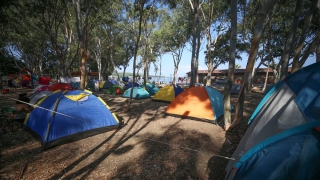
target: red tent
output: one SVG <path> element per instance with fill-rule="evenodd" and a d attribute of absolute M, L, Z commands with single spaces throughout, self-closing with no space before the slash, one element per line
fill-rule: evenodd
<path fill-rule="evenodd" d="M 58 83 L 51 85 L 49 88 L 50 91 L 55 91 L 60 89 L 61 91 L 68 90 L 73 90 L 73 89 L 70 84 L 64 83 Z"/>

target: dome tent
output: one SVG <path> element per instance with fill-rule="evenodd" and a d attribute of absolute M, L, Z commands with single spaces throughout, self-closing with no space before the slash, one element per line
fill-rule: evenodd
<path fill-rule="evenodd" d="M 146 89 L 149 94 L 152 95 L 156 94 L 159 90 L 159 88 L 154 85 L 150 83 L 146 83 Z M 140 87 L 144 88 L 144 87 L 142 84 Z"/>
<path fill-rule="evenodd" d="M 248 127 L 245 133 L 232 156 L 233 160 L 228 162 L 226 169 L 227 175 L 226 179 L 249 179 L 254 172 L 266 172 L 260 175 L 268 179 L 285 174 L 288 179 L 313 179 L 311 177 L 320 176 L 319 162 L 315 157 L 320 157 L 319 154 L 313 154 L 313 149 L 319 152 L 319 147 L 314 147 L 319 143 L 320 133 L 316 130 L 319 125 L 320 115 L 320 63 L 315 63 L 299 70 L 291 74 L 273 86 L 267 93 L 251 116 L 248 122 Z M 315 156 L 310 159 L 302 159 L 308 155 L 303 152 L 309 152 Z M 285 163 L 279 167 L 277 162 L 280 158 L 282 162 L 291 162 L 290 165 Z M 309 135 L 298 136 L 304 130 L 308 131 Z M 290 143 L 285 147 L 280 146 L 286 142 Z M 289 146 L 295 147 L 289 150 L 285 150 Z M 273 152 L 273 156 L 269 156 L 267 152 Z M 288 154 L 283 154 L 283 151 L 292 152 Z M 299 162 L 291 161 L 299 158 Z M 274 140 L 283 141 L 279 144 Z M 308 126 L 311 123 L 316 124 Z M 311 133 L 316 136 L 310 136 Z M 288 136 L 288 139 L 283 138 Z M 306 164 L 301 163 L 306 161 Z"/>
<path fill-rule="evenodd" d="M 111 95 L 112 94 L 123 94 L 124 90 L 121 86 L 117 85 L 113 85 L 113 86 L 106 90 L 106 93 Z"/>
<path fill-rule="evenodd" d="M 99 88 L 102 89 L 107 89 L 113 86 L 114 84 L 112 82 L 108 81 L 102 81 L 101 83 L 100 81 Z"/>
<path fill-rule="evenodd" d="M 178 96 L 183 90 L 183 89 L 178 86 L 174 85 L 168 85 L 170 86 L 165 86 L 159 89 L 159 91 L 153 96 L 153 100 L 157 101 L 161 101 L 170 102 Z"/>
<path fill-rule="evenodd" d="M 187 117 L 192 117 L 198 119 L 213 121 L 215 124 L 219 118 L 224 114 L 223 101 L 223 97 L 221 93 L 215 89 L 211 87 L 203 86 L 194 86 L 196 87 L 191 87 L 187 89 L 182 92 L 171 102 L 166 111 L 167 114 L 169 114 Z"/>
<path fill-rule="evenodd" d="M 143 88 L 139 87 L 134 87 L 133 90 L 132 98 L 137 99 L 151 98 L 150 97 L 150 96 L 148 92 Z M 130 98 L 131 88 L 128 89 L 123 93 L 123 97 Z"/>
<path fill-rule="evenodd" d="M 126 90 L 132 87 L 133 82 L 129 82 L 125 87 L 124 89 Z M 139 87 L 140 85 L 138 83 L 134 82 L 134 87 Z"/>
<path fill-rule="evenodd" d="M 40 100 L 35 106 L 35 107 L 31 113 L 26 116 L 25 125 L 26 130 L 32 133 L 35 137 L 41 141 L 43 150 L 47 149 L 51 147 L 65 143 L 75 141 L 90 136 L 110 130 L 115 129 L 119 127 L 119 122 L 115 114 L 111 113 L 107 104 L 100 98 L 95 96 L 89 91 L 82 91 L 78 90 L 72 91 L 63 91 L 58 90 Z"/>

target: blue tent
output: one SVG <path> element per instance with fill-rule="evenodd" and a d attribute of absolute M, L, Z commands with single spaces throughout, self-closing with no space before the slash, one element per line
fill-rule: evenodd
<path fill-rule="evenodd" d="M 126 90 L 132 87 L 132 84 L 133 82 L 131 82 L 127 84 L 124 89 L 126 89 Z M 135 87 L 139 87 L 140 85 L 138 83 L 134 82 L 134 88 Z"/>
<path fill-rule="evenodd" d="M 320 119 L 320 62 L 303 68 L 291 74 L 271 88 L 254 111 L 248 122 L 248 128 L 232 156 L 234 160 L 230 160 L 226 168 L 226 171 L 228 175 L 228 179 L 237 179 L 237 168 L 234 164 L 244 156 L 242 155 L 247 153 L 258 144 L 269 138 L 274 136 L 279 133 L 301 125 L 311 123 Z M 258 158 L 263 158 L 266 152 L 261 151 L 261 152 L 255 155 L 260 157 Z M 276 151 L 273 153 L 281 155 L 280 151 Z M 250 164 L 246 165 L 253 168 L 254 164 Z M 282 158 L 275 155 L 273 159 Z M 290 169 L 290 170 L 294 171 L 296 170 Z"/>
<path fill-rule="evenodd" d="M 111 113 L 107 104 L 100 98 L 95 96 L 89 91 L 82 91 L 78 90 L 72 91 L 63 91 L 58 90 L 47 96 L 41 99 L 31 113 L 27 115 L 25 123 L 27 129 L 41 141 L 43 149 L 44 150 L 53 146 L 76 140 L 100 133 L 105 132 L 109 130 L 118 128 L 119 122 L 115 114 Z"/>
<path fill-rule="evenodd" d="M 139 87 L 134 87 L 133 89 L 133 93 L 132 98 L 137 99 L 150 98 L 150 96 L 148 92 L 143 88 Z M 131 89 L 130 87 L 129 89 L 128 89 L 123 93 L 123 97 L 129 98 L 130 97 Z"/>
<path fill-rule="evenodd" d="M 234 165 L 234 171 L 227 175 L 227 177 L 235 177 L 232 179 L 237 179 L 241 180 L 246 179 L 257 179 L 261 180 L 268 179 L 290 180 L 295 179 L 320 179 L 320 120 L 314 122 L 305 124 L 282 132 L 264 140 L 245 153 Z"/>
<path fill-rule="evenodd" d="M 109 81 L 111 82 L 115 85 L 118 85 L 118 83 L 116 79 L 113 79 Z"/>
<path fill-rule="evenodd" d="M 156 94 L 159 90 L 159 88 L 152 84 L 148 83 L 146 83 L 146 89 L 149 94 L 152 95 Z M 142 84 L 140 87 L 144 88 L 144 87 Z"/>

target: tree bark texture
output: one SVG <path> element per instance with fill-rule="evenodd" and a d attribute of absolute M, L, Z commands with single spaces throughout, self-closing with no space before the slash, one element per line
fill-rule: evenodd
<path fill-rule="evenodd" d="M 318 5 L 319 0 L 313 0 L 312 4 L 311 5 L 307 15 L 306 15 L 303 27 L 299 41 L 295 51 L 294 57 L 292 65 L 292 72 L 294 72 L 300 69 L 299 62 L 299 58 L 300 60 L 301 53 L 304 43 L 305 40 L 307 35 L 308 30 L 310 26 L 311 21 L 313 17 L 314 12 L 316 8 L 317 3 Z"/>
<path fill-rule="evenodd" d="M 254 65 L 255 60 L 257 56 L 257 52 L 259 47 L 259 43 L 261 38 L 263 27 L 264 22 L 267 15 L 269 11 L 279 0 L 268 0 L 264 5 L 257 18 L 255 27 L 254 32 L 253 38 L 251 42 L 251 47 L 245 72 L 244 77 L 244 82 L 243 82 L 241 90 L 240 90 L 236 106 L 236 110 L 235 119 L 232 124 L 235 123 L 235 124 L 240 123 L 238 122 L 242 120 L 243 115 L 244 101 L 246 98 L 247 90 L 251 87 L 247 87 L 252 78 L 252 72 Z"/>
<path fill-rule="evenodd" d="M 224 127 L 226 131 L 230 126 L 232 122 L 231 116 L 231 112 L 230 95 L 232 87 L 234 80 L 235 60 L 236 41 L 237 35 L 237 0 L 231 0 L 231 24 L 230 43 L 229 56 L 228 79 L 226 85 L 225 83 L 224 94 Z"/>
<path fill-rule="evenodd" d="M 286 43 L 280 60 L 281 64 L 281 69 L 280 80 L 284 79 L 288 74 L 289 58 L 293 48 L 293 41 L 295 38 L 296 33 L 298 25 L 300 13 L 303 4 L 303 0 L 297 0 L 294 16 L 294 17 L 290 31 L 290 33 Z"/>

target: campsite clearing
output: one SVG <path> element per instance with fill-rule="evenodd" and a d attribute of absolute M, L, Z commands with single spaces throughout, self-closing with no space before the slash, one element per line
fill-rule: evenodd
<path fill-rule="evenodd" d="M 193 120 L 165 115 L 168 103 L 155 101 L 149 99 L 133 100 L 131 110 L 123 111 L 126 99 L 119 95 L 107 95 L 104 91 L 94 92 L 94 95 L 99 96 L 110 106 L 111 110 L 123 119 L 125 125 L 122 129 L 111 131 L 66 144 L 51 148 L 41 152 L 41 144 L 32 137 L 29 133 L 19 129 L 13 132 L 7 131 L 0 134 L 0 179 L 108 179 L 224 179 L 225 174 L 224 170 L 231 156 L 244 132 L 248 119 L 264 95 L 260 92 L 252 92 L 245 101 L 244 118 L 238 132 L 223 132 L 223 123 L 220 119 L 217 125 L 207 122 Z M 13 105 L 18 95 L 23 92 L 30 94 L 32 90 L 21 89 L 0 96 L 0 105 Z M 238 95 L 232 95 L 232 104 L 234 105 Z"/>

